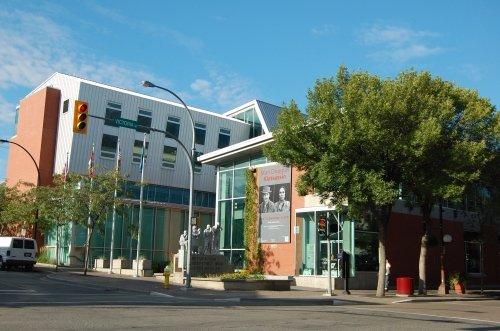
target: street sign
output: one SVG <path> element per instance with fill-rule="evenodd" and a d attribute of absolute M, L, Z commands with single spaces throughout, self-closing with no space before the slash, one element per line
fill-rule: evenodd
<path fill-rule="evenodd" d="M 121 118 L 115 118 L 113 120 L 115 124 L 121 127 L 129 128 L 133 129 L 137 129 L 138 123 L 135 121 L 127 119 Z"/>

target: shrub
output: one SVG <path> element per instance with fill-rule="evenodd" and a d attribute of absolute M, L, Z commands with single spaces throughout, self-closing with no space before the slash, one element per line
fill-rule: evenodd
<path fill-rule="evenodd" d="M 50 264 L 56 264 L 56 262 L 54 258 L 51 258 L 49 251 L 46 247 L 44 247 L 38 252 L 37 261 L 37 262 L 41 263 Z"/>
<path fill-rule="evenodd" d="M 247 271 L 243 271 L 241 272 L 230 273 L 222 274 L 220 277 L 221 281 L 236 280 L 261 280 L 265 279 L 265 275 L 256 273 L 251 273 Z"/>

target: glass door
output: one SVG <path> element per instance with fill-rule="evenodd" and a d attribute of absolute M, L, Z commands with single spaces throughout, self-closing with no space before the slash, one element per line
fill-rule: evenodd
<path fill-rule="evenodd" d="M 303 231 L 302 238 L 302 261 L 299 273 L 302 275 L 316 275 L 316 262 L 315 264 L 316 256 L 316 225 L 314 216 L 314 212 L 303 213 L 297 214 L 297 219 L 302 218 L 302 227 Z"/>

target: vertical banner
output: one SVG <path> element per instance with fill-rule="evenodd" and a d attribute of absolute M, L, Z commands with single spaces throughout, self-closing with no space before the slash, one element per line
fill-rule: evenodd
<path fill-rule="evenodd" d="M 259 205 L 260 237 L 260 243 L 290 243 L 290 225 L 291 205 L 290 201 L 291 193 L 291 168 L 278 165 L 274 166 L 258 168 Z"/>

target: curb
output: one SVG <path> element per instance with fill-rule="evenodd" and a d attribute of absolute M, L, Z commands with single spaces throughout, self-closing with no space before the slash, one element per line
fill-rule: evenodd
<path fill-rule="evenodd" d="M 412 298 L 399 300 L 391 302 L 391 303 L 395 304 L 402 303 L 418 303 L 420 302 L 424 303 L 435 302 L 447 302 L 468 301 L 482 301 L 499 300 L 500 298 L 500 297 L 485 297 L 483 298 L 477 297 L 475 298 L 434 298 L 424 299 Z"/>

